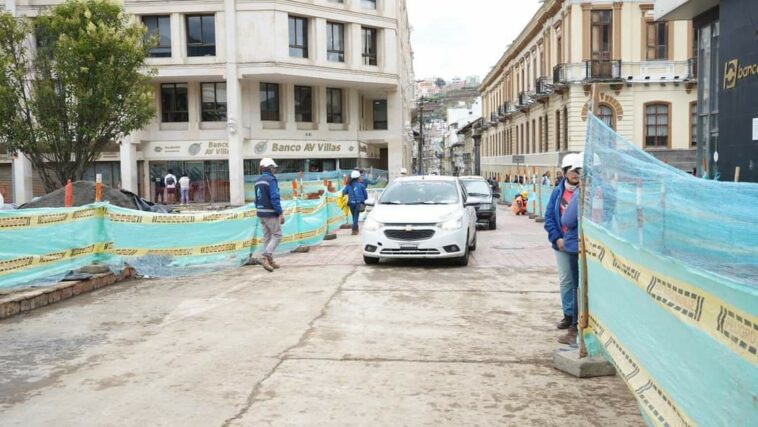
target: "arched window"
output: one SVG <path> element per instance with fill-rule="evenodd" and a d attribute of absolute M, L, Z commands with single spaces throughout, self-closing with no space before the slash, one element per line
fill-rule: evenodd
<path fill-rule="evenodd" d="M 615 130 L 615 114 L 613 108 L 606 104 L 600 104 L 598 110 L 598 118 L 610 128 Z"/>

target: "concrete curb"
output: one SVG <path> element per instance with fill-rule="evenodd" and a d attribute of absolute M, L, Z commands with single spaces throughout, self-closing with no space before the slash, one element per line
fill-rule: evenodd
<path fill-rule="evenodd" d="M 48 287 L 21 290 L 0 296 L 0 320 L 5 319 L 42 307 L 66 300 L 75 296 L 103 288 L 132 277 L 134 273 L 133 269 L 127 267 L 119 274 L 108 273 L 95 275 L 87 280 L 72 282 L 64 282 Z"/>
<path fill-rule="evenodd" d="M 614 376 L 616 373 L 614 366 L 602 357 L 599 356 L 580 358 L 578 348 L 569 348 L 555 350 L 553 360 L 555 368 L 562 371 L 579 378 L 587 378 L 603 376 Z"/>

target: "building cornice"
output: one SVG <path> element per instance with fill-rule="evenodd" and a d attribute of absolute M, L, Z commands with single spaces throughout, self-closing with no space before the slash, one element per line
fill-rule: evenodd
<path fill-rule="evenodd" d="M 565 0 L 549 0 L 538 10 L 529 22 L 507 50 L 503 54 L 497 63 L 483 80 L 480 86 L 480 92 L 485 91 L 487 87 L 492 84 L 496 76 L 502 73 L 505 65 L 519 54 L 531 41 L 536 36 L 543 30 L 543 26 L 548 19 L 559 11 Z"/>

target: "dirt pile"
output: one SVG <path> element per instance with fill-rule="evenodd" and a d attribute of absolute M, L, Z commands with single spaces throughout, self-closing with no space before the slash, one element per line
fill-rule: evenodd
<path fill-rule="evenodd" d="M 73 183 L 73 189 L 72 206 L 81 206 L 94 203 L 95 199 L 95 183 L 88 181 L 78 181 Z M 19 207 L 20 209 L 37 208 L 44 208 L 65 207 L 65 188 L 61 188 L 55 191 L 23 205 Z M 119 190 L 105 185 L 103 185 L 102 192 L 102 201 L 107 201 L 116 206 L 132 209 L 139 209 L 133 198 L 123 193 Z"/>

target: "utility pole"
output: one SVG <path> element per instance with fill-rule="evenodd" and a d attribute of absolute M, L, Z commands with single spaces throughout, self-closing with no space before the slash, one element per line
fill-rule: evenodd
<path fill-rule="evenodd" d="M 423 113 L 424 97 L 422 96 L 419 101 L 418 113 L 419 121 L 419 133 L 420 135 L 418 145 L 418 153 L 417 172 L 419 176 L 423 176 L 423 152 L 424 130 Z"/>

